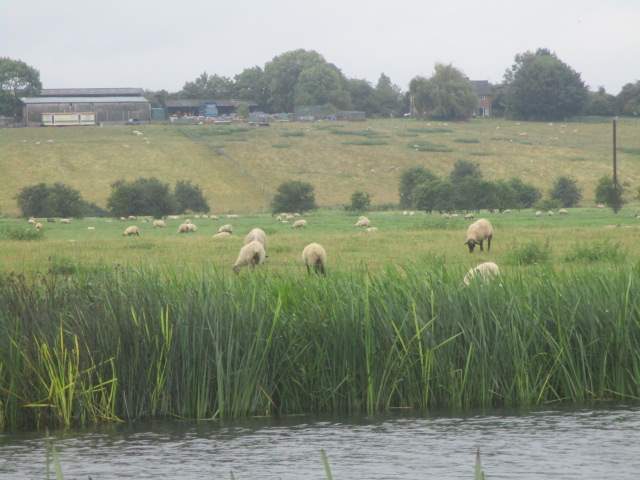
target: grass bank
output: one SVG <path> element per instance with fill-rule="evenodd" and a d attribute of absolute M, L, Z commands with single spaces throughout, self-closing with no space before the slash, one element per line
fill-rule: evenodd
<path fill-rule="evenodd" d="M 168 417 L 204 419 L 311 412 L 370 413 L 397 408 L 415 409 L 537 405 L 555 402 L 582 402 L 606 399 L 640 399 L 640 296 L 638 267 L 579 266 L 558 271 L 543 267 L 514 270 L 493 283 L 461 287 L 462 270 L 435 260 L 409 266 L 384 268 L 374 272 L 358 269 L 337 271 L 326 277 L 258 272 L 234 276 L 222 270 L 164 269 L 107 269 L 26 277 L 3 274 L 0 278 L 0 424 L 8 429 L 71 425 L 154 417 Z"/>

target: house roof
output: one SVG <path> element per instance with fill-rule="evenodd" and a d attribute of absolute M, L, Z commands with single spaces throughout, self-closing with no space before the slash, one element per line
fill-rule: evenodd
<path fill-rule="evenodd" d="M 106 96 L 110 97 L 115 96 L 142 96 L 144 93 L 143 89 L 139 88 L 63 88 L 59 89 L 42 89 L 39 95 L 43 97 L 58 96 L 67 97 L 90 96 Z"/>
<path fill-rule="evenodd" d="M 90 97 L 81 97 L 73 96 L 63 97 L 51 96 L 49 97 L 26 97 L 20 98 L 21 102 L 25 104 L 44 104 L 67 103 L 149 103 L 146 98 L 139 96 L 116 96 L 104 97 L 100 96 Z"/>
<path fill-rule="evenodd" d="M 214 104 L 221 107 L 237 107 L 243 104 L 250 106 L 257 106 L 256 103 L 238 100 L 226 100 L 204 99 L 168 99 L 165 103 L 166 107 L 173 108 L 196 108 L 206 104 Z"/>
<path fill-rule="evenodd" d="M 474 91 L 477 96 L 487 96 L 493 94 L 493 88 L 491 84 L 486 80 L 473 80 L 471 81 Z"/>

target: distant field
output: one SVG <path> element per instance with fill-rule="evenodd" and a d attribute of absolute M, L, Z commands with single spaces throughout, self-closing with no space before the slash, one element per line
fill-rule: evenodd
<path fill-rule="evenodd" d="M 177 228 L 181 220 L 169 220 L 167 229 L 153 229 L 150 223 L 104 219 L 75 220 L 70 224 L 44 223 L 44 239 L 29 241 L 0 240 L 0 271 L 43 272 L 69 267 L 82 269 L 97 266 L 148 266 L 172 269 L 181 268 L 209 270 L 216 268 L 230 271 L 245 234 L 257 225 L 268 233 L 268 260 L 263 270 L 283 273 L 305 273 L 300 258 L 303 247 L 313 241 L 322 243 L 329 254 L 329 270 L 350 270 L 364 265 L 372 269 L 385 268 L 393 264 L 406 265 L 434 257 L 442 258 L 449 268 L 468 268 L 482 261 L 493 260 L 504 268 L 516 268 L 513 251 L 532 241 L 549 250 L 548 263 L 562 269 L 578 264 L 589 264 L 589 259 L 566 260 L 565 256 L 579 246 L 593 247 L 607 241 L 616 258 L 595 259 L 596 264 L 606 267 L 640 260 L 637 238 L 640 233 L 640 220 L 635 218 L 635 208 L 627 207 L 617 216 L 607 209 L 584 208 L 571 210 L 568 216 L 538 217 L 530 210 L 505 214 L 481 213 L 492 221 L 496 231 L 492 251 L 470 255 L 463 244 L 468 221 L 460 217 L 446 220 L 439 215 L 427 215 L 419 211 L 413 216 L 404 216 L 399 212 L 375 212 L 368 215 L 378 232 L 366 233 L 353 226 L 357 216 L 334 210 L 321 210 L 306 216 L 308 227 L 303 230 L 295 230 L 266 214 L 244 215 L 237 219 L 222 218 L 218 220 L 191 218 L 200 228 L 195 234 L 177 234 Z M 224 222 L 234 225 L 234 235 L 227 239 L 212 240 L 212 236 Z M 0 219 L 0 230 L 7 228 L 30 228 L 25 220 Z M 130 224 L 137 224 L 143 231 L 140 238 L 123 238 L 120 233 Z"/>
<path fill-rule="evenodd" d="M 576 177 L 584 190 L 583 205 L 592 205 L 594 184 L 599 177 L 610 172 L 611 154 L 611 125 L 607 122 L 532 123 L 497 120 L 477 120 L 461 123 L 445 123 L 398 119 L 348 123 L 335 122 L 276 124 L 262 128 L 251 128 L 243 125 L 221 126 L 172 126 L 168 125 L 61 128 L 0 129 L 0 212 L 11 216 L 18 213 L 14 197 L 23 186 L 41 182 L 63 181 L 79 189 L 88 200 L 105 205 L 112 181 L 152 175 L 172 183 L 180 179 L 190 179 L 201 185 L 215 212 L 264 212 L 278 184 L 289 179 L 309 180 L 316 188 L 318 202 L 325 207 L 345 204 L 354 190 L 363 189 L 373 193 L 375 203 L 398 202 L 398 176 L 407 167 L 421 165 L 445 175 L 457 159 L 465 159 L 478 162 L 486 178 L 520 177 L 547 191 L 554 176 L 566 174 Z M 640 187 L 640 120 L 623 119 L 619 123 L 620 179 L 632 187 Z M 131 132 L 136 129 L 145 133 L 140 137 Z"/>

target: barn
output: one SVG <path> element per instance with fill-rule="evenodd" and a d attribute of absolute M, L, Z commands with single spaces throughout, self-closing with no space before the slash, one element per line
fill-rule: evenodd
<path fill-rule="evenodd" d="M 23 124 L 27 126 L 37 126 L 45 124 L 54 125 L 53 114 L 67 113 L 71 114 L 75 113 L 80 114 L 78 118 L 82 117 L 82 124 L 91 123 L 125 123 L 131 120 L 146 122 L 150 121 L 151 110 L 149 101 L 143 96 L 143 90 L 138 88 L 67 88 L 63 89 L 42 89 L 38 96 L 21 98 Z M 70 122 L 66 124 L 81 124 Z M 67 114 L 67 118 L 73 117 Z"/>

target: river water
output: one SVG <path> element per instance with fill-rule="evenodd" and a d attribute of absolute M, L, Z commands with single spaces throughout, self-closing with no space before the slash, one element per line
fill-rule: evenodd
<path fill-rule="evenodd" d="M 45 479 L 47 443 L 54 443 L 66 479 L 155 479 L 230 479 L 232 471 L 236 480 L 257 479 L 325 479 L 319 451 L 326 450 L 335 480 L 358 479 L 472 479 L 476 447 L 480 447 L 484 471 L 489 479 L 582 479 L 637 480 L 640 476 L 640 408 L 636 406 L 619 406 L 613 409 L 537 410 L 525 412 L 494 412 L 461 416 L 441 415 L 414 417 L 405 414 L 368 418 L 347 418 L 289 417 L 282 419 L 255 419 L 229 423 L 167 421 L 103 427 L 93 429 L 50 433 L 48 440 L 44 433 L 0 433 L 0 479 Z"/>

